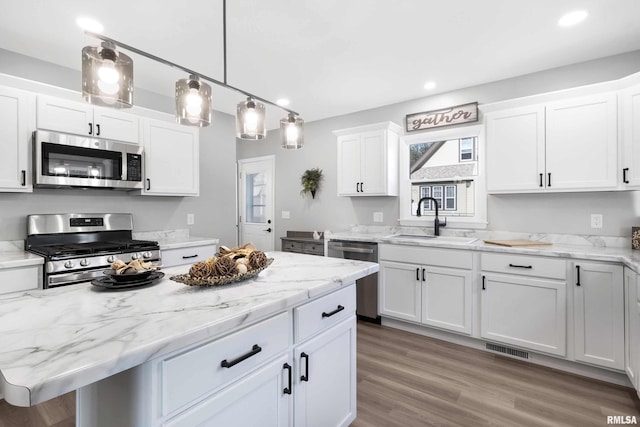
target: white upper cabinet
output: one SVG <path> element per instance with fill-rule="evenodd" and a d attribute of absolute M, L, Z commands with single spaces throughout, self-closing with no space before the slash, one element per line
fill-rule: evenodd
<path fill-rule="evenodd" d="M 35 127 L 34 113 L 36 97 L 33 93 L 6 87 L 0 87 L 0 146 L 2 150 L 2 156 L 0 156 L 0 192 L 32 192 L 31 153 L 31 135 Z"/>
<path fill-rule="evenodd" d="M 617 98 L 614 92 L 603 93 L 494 112 L 486 114 L 487 156 L 487 185 L 489 193 L 612 190 L 617 188 L 618 143 L 617 138 Z"/>
<path fill-rule="evenodd" d="M 142 194 L 147 195 L 180 196 L 199 196 L 199 128 L 179 125 L 174 123 L 144 118 L 144 158 L 145 184 Z"/>
<path fill-rule="evenodd" d="M 140 116 L 114 109 L 95 107 L 87 103 L 76 102 L 49 96 L 39 95 L 37 105 L 37 128 L 74 134 L 134 143 L 140 143 Z"/>
<path fill-rule="evenodd" d="M 617 185 L 617 101 L 615 92 L 595 95 L 551 103 L 546 106 L 546 157 L 547 189 L 569 190 L 588 189 L 615 189 Z"/>
<path fill-rule="evenodd" d="M 623 155 L 622 157 L 621 180 L 623 188 L 628 189 L 635 189 L 640 188 L 640 84 L 620 92 L 620 104 L 622 120 L 621 136 Z"/>
<path fill-rule="evenodd" d="M 487 175 L 487 188 L 489 192 L 532 191 L 537 191 L 544 185 L 542 181 L 545 165 L 545 135 L 544 108 L 541 104 L 490 113 L 485 116 L 486 129 Z"/>
<path fill-rule="evenodd" d="M 398 196 L 398 142 L 401 128 L 390 122 L 383 123 L 342 130 L 334 131 L 337 138 L 338 175 L 338 196 Z"/>

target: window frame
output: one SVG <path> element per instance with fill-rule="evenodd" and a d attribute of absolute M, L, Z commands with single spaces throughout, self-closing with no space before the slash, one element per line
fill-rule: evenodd
<path fill-rule="evenodd" d="M 405 134 L 399 146 L 399 222 L 401 226 L 420 226 L 431 227 L 435 211 L 428 211 L 420 217 L 412 216 L 410 208 L 412 206 L 411 189 L 412 184 L 423 183 L 427 186 L 429 181 L 424 179 L 414 180 L 409 179 L 410 162 L 409 157 L 409 146 L 413 144 L 426 143 L 437 141 L 475 137 L 474 155 L 477 166 L 478 174 L 472 177 L 463 177 L 474 179 L 474 197 L 475 215 L 466 217 L 458 216 L 447 216 L 448 228 L 483 229 L 487 228 L 487 197 L 484 155 L 485 151 L 484 126 L 475 124 L 436 131 L 427 131 L 417 134 Z M 447 210 L 439 210 L 445 217 Z M 443 207 L 445 202 L 444 191 L 443 187 Z"/>

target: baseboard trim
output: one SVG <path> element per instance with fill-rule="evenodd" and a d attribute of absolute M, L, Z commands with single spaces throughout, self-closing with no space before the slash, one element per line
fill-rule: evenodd
<path fill-rule="evenodd" d="M 521 358 L 498 352 L 487 350 L 485 344 L 490 341 L 461 335 L 393 319 L 382 317 L 381 323 L 382 325 L 425 336 L 465 346 L 521 361 L 524 363 L 532 363 L 574 374 L 631 388 L 633 387 L 626 374 L 622 372 L 618 372 L 581 363 L 557 358 L 542 354 L 526 349 L 529 354 L 529 358 L 525 360 Z"/>

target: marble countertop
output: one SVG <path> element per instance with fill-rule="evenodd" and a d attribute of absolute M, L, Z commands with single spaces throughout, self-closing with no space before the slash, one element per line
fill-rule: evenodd
<path fill-rule="evenodd" d="M 462 235 L 444 235 L 433 238 L 417 237 L 398 237 L 401 232 L 385 230 L 376 230 L 372 231 L 356 231 L 334 232 L 325 234 L 327 240 L 349 240 L 417 246 L 434 247 L 515 254 L 545 256 L 621 263 L 640 274 L 640 251 L 619 246 L 623 238 L 614 238 L 616 246 L 597 246 L 605 239 L 588 237 L 547 235 L 534 235 L 519 233 L 497 233 L 493 232 L 469 233 Z M 484 239 L 524 239 L 548 242 L 552 245 L 538 246 L 510 247 L 484 243 Z"/>
<path fill-rule="evenodd" d="M 290 308 L 316 296 L 378 271 L 378 264 L 372 263 L 283 252 L 269 252 L 267 256 L 275 258 L 273 264 L 254 279 L 220 287 L 192 287 L 169 280 L 170 275 L 185 273 L 185 266 L 163 270 L 167 276 L 153 286 L 135 289 L 112 291 L 93 286 L 89 283 L 12 294 L 0 297 L 0 389 L 9 403 L 20 406 L 33 405 L 100 380 L 145 362 L 158 356 L 217 336 Z"/>
<path fill-rule="evenodd" d="M 44 258 L 38 255 L 33 254 L 28 252 L 20 251 L 21 252 L 16 251 L 14 252 L 0 252 L 0 269 L 4 269 L 24 267 L 43 265 L 44 263 Z"/>
<path fill-rule="evenodd" d="M 214 244 L 219 245 L 219 238 L 190 236 L 189 230 L 185 229 L 178 229 L 176 230 L 156 231 L 134 232 L 132 236 L 136 239 L 157 241 L 161 250 L 176 249 L 199 246 Z"/>

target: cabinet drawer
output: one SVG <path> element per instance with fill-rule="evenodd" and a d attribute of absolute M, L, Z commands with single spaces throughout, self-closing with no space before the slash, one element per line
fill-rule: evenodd
<path fill-rule="evenodd" d="M 41 266 L 34 266 L 30 267 L 22 267 L 16 268 L 0 269 L 0 294 L 5 294 L 15 292 L 19 292 L 41 288 L 42 284 L 42 273 Z"/>
<path fill-rule="evenodd" d="M 289 328 L 290 322 L 289 313 L 285 312 L 225 337 L 164 360 L 160 362 L 162 414 L 167 415 L 196 399 L 246 374 L 278 354 L 287 350 L 289 343 Z"/>
<path fill-rule="evenodd" d="M 210 245 L 206 245 L 164 250 L 161 251 L 161 259 L 163 267 L 168 267 L 180 265 L 191 264 L 199 261 L 203 261 L 210 257 L 214 256 L 217 250 L 217 245 L 212 244 Z"/>
<path fill-rule="evenodd" d="M 284 251 L 300 253 L 302 252 L 302 243 L 300 242 L 291 241 L 283 240 L 282 243 L 282 250 Z"/>
<path fill-rule="evenodd" d="M 467 269 L 471 269 L 473 264 L 471 251 L 467 251 L 451 249 L 431 248 L 401 245 L 381 244 L 379 247 L 379 258 L 385 260 L 424 265 Z"/>
<path fill-rule="evenodd" d="M 319 255 L 324 255 L 324 245 L 321 241 L 317 243 L 303 243 L 302 248 L 302 252 L 306 254 Z"/>
<path fill-rule="evenodd" d="M 294 309 L 294 330 L 295 342 L 298 343 L 354 314 L 356 309 L 356 292 L 355 285 L 350 285 L 345 288 L 339 290 Z"/>
<path fill-rule="evenodd" d="M 481 255 L 481 267 L 482 271 L 488 271 L 529 276 L 543 277 L 559 279 L 566 279 L 566 264 L 564 260 L 551 258 L 521 255 L 483 253 Z"/>

